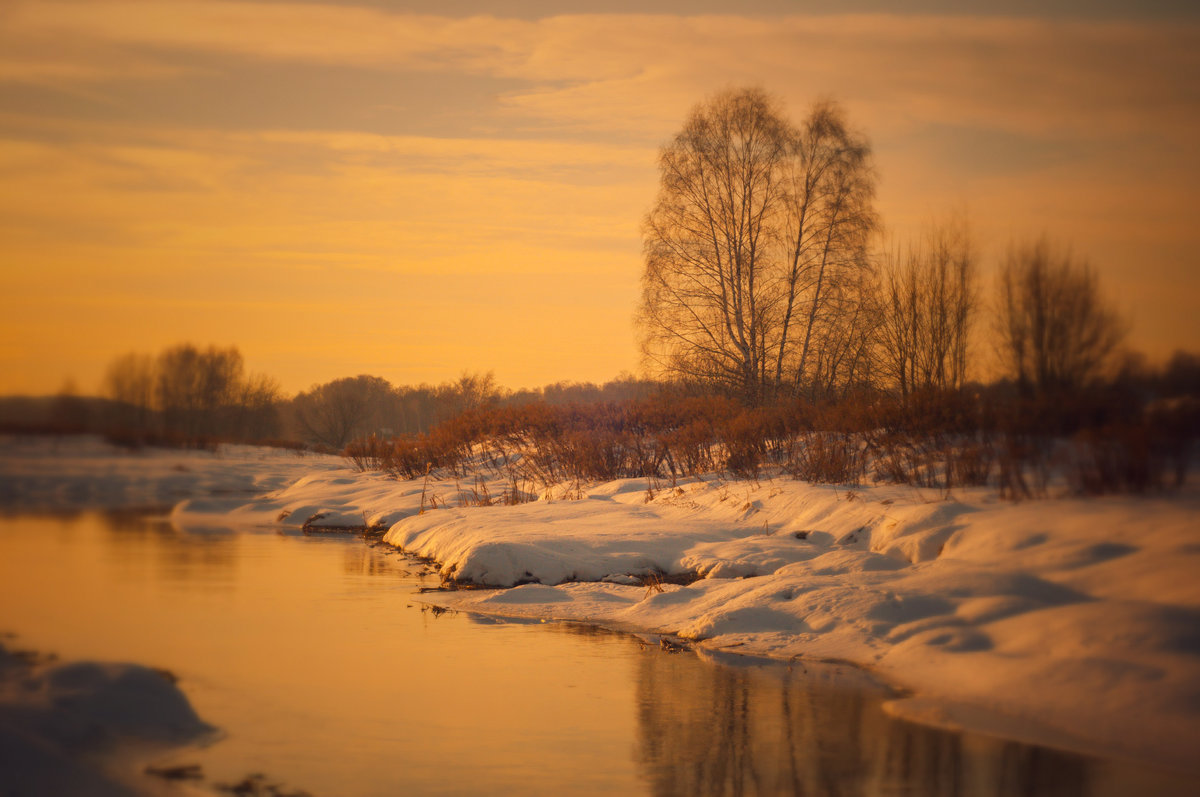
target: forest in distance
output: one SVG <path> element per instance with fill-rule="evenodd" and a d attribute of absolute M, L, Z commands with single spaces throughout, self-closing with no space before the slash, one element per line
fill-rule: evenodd
<path fill-rule="evenodd" d="M 1002 496 L 1016 499 L 1046 495 L 1052 482 L 1065 480 L 1073 494 L 1159 491 L 1181 485 L 1190 466 L 1200 421 L 1200 356 L 1179 352 L 1158 369 L 1128 357 L 1115 371 L 1076 387 L 1024 393 L 1012 379 L 908 392 L 862 385 L 834 396 L 792 398 L 754 405 L 697 381 L 620 378 L 603 384 L 563 383 L 513 392 L 499 387 L 491 374 L 467 374 L 441 385 L 394 386 L 379 376 L 358 376 L 333 380 L 286 398 L 269 377 L 244 375 L 239 350 L 181 344 L 156 355 L 127 355 L 112 361 L 104 399 L 65 394 L 45 400 L 0 399 L 6 432 L 96 433 L 123 447 L 158 445 L 211 448 L 222 442 L 246 442 L 341 453 L 356 467 L 412 480 L 439 469 L 468 481 L 484 468 L 509 484 L 502 496 L 473 495 L 476 502 L 513 503 L 534 498 L 550 485 L 638 476 L 665 483 L 711 471 L 751 480 L 768 471 L 818 483 L 898 482 L 948 491 L 957 486 L 995 486 Z M 137 400 L 117 391 L 137 388 Z"/>
<path fill-rule="evenodd" d="M 439 385 L 397 386 L 372 374 L 339 378 L 286 397 L 273 377 L 247 373 L 239 349 L 181 343 L 157 353 L 128 353 L 108 364 L 100 399 L 82 398 L 69 389 L 50 400 L 1 400 L 0 424 L 11 430 L 94 431 L 119 444 L 211 447 L 222 441 L 269 443 L 343 453 L 359 466 L 411 479 L 441 467 L 467 478 L 484 450 L 493 467 L 513 468 L 510 496 L 532 494 L 552 481 L 640 477 L 668 479 L 715 470 L 752 478 L 766 465 L 814 482 L 853 483 L 868 479 L 942 487 L 992 484 L 1011 498 L 1041 494 L 1055 475 L 1066 476 L 1076 492 L 1145 491 L 1182 483 L 1200 425 L 1200 354 L 1182 351 L 1155 367 L 1123 346 L 1128 326 L 1106 298 L 1098 273 L 1087 260 L 1046 235 L 1012 242 L 985 287 L 967 217 L 951 214 L 930 223 L 910 241 L 888 240 L 874 206 L 875 180 L 870 144 L 833 101 L 820 101 L 796 124 L 769 94 L 748 87 L 718 92 L 694 107 L 679 133 L 661 149 L 659 195 L 642 223 L 645 269 L 635 319 L 642 347 L 644 376 L 624 375 L 603 385 L 566 383 L 513 391 L 499 387 L 492 373 L 468 373 Z"/>

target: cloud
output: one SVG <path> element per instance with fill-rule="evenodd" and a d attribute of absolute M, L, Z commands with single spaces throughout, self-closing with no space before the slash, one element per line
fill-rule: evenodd
<path fill-rule="evenodd" d="M 5 21 L 9 36 L 74 47 L 87 42 L 103 42 L 149 48 L 162 52 L 175 50 L 231 53 L 253 58 L 367 66 L 400 66 L 436 62 L 454 63 L 457 68 L 484 68 L 483 64 L 498 64 L 529 49 L 528 37 L 534 33 L 527 23 L 483 17 L 460 19 L 424 15 L 396 14 L 378 9 L 336 5 L 175 0 L 84 0 L 80 2 L 48 0 L 19 3 L 8 11 Z"/>
<path fill-rule="evenodd" d="M 820 94 L 834 94 L 850 101 L 868 126 L 875 130 L 947 120 L 1014 131 L 1091 135 L 1135 131 L 1156 123 L 1174 130 L 1195 122 L 1200 101 L 1200 26 L 1193 23 L 1110 22 L 889 15 L 751 17 L 644 15 L 565 15 L 532 20 L 402 14 L 375 8 L 312 4 L 151 0 L 144 2 L 23 2 L 7 13 L 0 76 L 98 80 L 121 76 L 167 79 L 186 67 L 171 59 L 179 53 L 221 53 L 251 60 L 452 72 L 528 81 L 529 85 L 506 96 L 510 110 L 565 129 L 599 129 L 631 132 L 670 129 L 690 99 L 727 83 L 759 82 L 802 105 Z"/>
<path fill-rule="evenodd" d="M 0 175 L 9 190 L 0 198 L 0 221 L 8 257 L 52 260 L 61 269 L 74 262 L 145 273 L 166 259 L 180 267 L 202 269 L 212 260 L 271 269 L 308 266 L 437 273 L 598 273 L 610 268 L 614 254 L 626 261 L 636 257 L 637 221 L 653 187 L 654 151 L 625 146 L 593 146 L 571 141 L 381 136 L 348 131 L 286 131 L 225 132 L 136 128 L 115 131 L 111 126 L 45 122 L 45 140 L 0 139 Z"/>
<path fill-rule="evenodd" d="M 598 172 L 600 176 L 627 175 L 630 164 L 651 165 L 657 156 L 655 147 L 562 140 L 551 138 L 525 139 L 469 137 L 397 136 L 345 130 L 308 131 L 268 130 L 239 136 L 243 140 L 312 148 L 346 156 L 387 157 L 410 165 L 413 170 L 441 173 L 519 176 L 529 180 L 556 179 L 565 173 Z"/>
<path fill-rule="evenodd" d="M 822 94 L 843 98 L 871 131 L 906 130 L 926 124 L 950 122 L 1018 132 L 1089 137 L 1133 132 L 1150 128 L 1181 131 L 1200 116 L 1200 27 L 1088 22 L 1056 23 L 999 19 L 863 16 L 765 19 L 727 17 L 549 20 L 538 52 L 524 63 L 524 76 L 541 83 L 508 96 L 510 105 L 553 124 L 571 123 L 580 128 L 624 126 L 631 117 L 644 126 L 671 129 L 688 103 L 725 84 L 758 83 L 784 96 L 795 109 Z M 609 61 L 628 63 L 626 71 L 606 70 L 584 77 L 589 60 Z M 564 84 L 552 81 L 554 74 L 572 76 Z M 605 53 L 612 41 L 618 52 Z"/>

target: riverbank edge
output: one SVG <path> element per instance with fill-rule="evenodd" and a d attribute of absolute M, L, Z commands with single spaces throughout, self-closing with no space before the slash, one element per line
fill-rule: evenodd
<path fill-rule="evenodd" d="M 1191 767 L 1172 759 L 1149 759 L 1133 755 L 1127 750 L 1063 731 L 1032 719 L 1008 715 L 964 701 L 951 700 L 923 694 L 900 678 L 868 663 L 845 658 L 796 655 L 781 657 L 753 649 L 709 646 L 702 641 L 690 640 L 662 630 L 624 623 L 613 623 L 578 617 L 539 618 L 540 623 L 574 624 L 629 635 L 673 653 L 688 653 L 724 664 L 720 659 L 729 657 L 777 666 L 810 665 L 852 668 L 890 695 L 882 704 L 884 711 L 896 719 L 918 725 L 961 734 L 984 736 L 1004 741 L 1049 748 L 1061 753 L 1101 760 L 1118 760 L 1132 766 L 1175 776 L 1200 776 L 1200 763 Z M 459 588 L 421 592 L 414 597 L 414 602 L 431 608 L 507 621 L 531 620 L 528 616 L 460 607 L 453 600 L 435 599 L 430 596 L 482 591 L 502 592 L 512 588 L 465 585 Z M 423 562 L 431 561 L 400 550 L 404 555 Z"/>

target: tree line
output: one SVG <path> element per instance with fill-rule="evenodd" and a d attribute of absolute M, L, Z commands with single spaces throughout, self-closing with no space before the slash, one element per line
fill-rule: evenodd
<path fill-rule="evenodd" d="M 492 373 L 463 373 L 458 379 L 435 385 L 394 385 L 382 377 L 364 374 L 317 384 L 293 396 L 285 396 L 273 377 L 246 373 L 239 349 L 183 343 L 168 347 L 156 355 L 133 352 L 111 360 L 102 381 L 103 406 L 90 414 L 80 397 L 63 394 L 56 399 L 49 416 L 49 427 L 79 431 L 102 431 L 112 441 L 130 445 L 177 445 L 207 448 L 220 442 L 254 442 L 306 447 L 338 453 L 353 439 L 371 435 L 382 437 L 424 434 L 455 417 L 482 407 L 543 403 L 554 405 L 626 400 L 652 392 L 656 384 L 625 375 L 602 385 L 562 382 L 540 388 L 512 391 L 498 386 Z"/>
<path fill-rule="evenodd" d="M 106 369 L 102 392 L 113 401 L 102 420 L 112 438 L 131 443 L 149 442 L 198 446 L 212 445 L 221 440 L 271 439 L 279 436 L 277 405 L 280 397 L 280 387 L 273 378 L 259 374 L 246 374 L 242 355 L 236 347 L 209 346 L 202 349 L 188 342 L 166 348 L 156 356 L 142 353 L 130 353 L 114 359 Z"/>

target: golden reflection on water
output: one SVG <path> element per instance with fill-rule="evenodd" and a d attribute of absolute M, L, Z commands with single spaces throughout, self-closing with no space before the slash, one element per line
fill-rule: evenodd
<path fill-rule="evenodd" d="M 75 658 L 135 661 L 172 670 L 201 716 L 227 734 L 217 745 L 176 755 L 178 762 L 200 762 L 212 780 L 231 782 L 255 771 L 319 795 L 517 793 L 1040 795 L 1118 794 L 1145 773 L 1038 748 L 929 730 L 890 719 L 879 708 L 887 692 L 856 671 L 839 667 L 713 664 L 687 653 L 668 654 L 626 635 L 570 624 L 528 624 L 422 611 L 415 592 L 422 567 L 392 551 L 348 538 L 225 532 L 191 534 L 127 513 L 0 518 L 0 631 L 16 631 L 23 645 Z M 1156 794 L 1169 793 L 1180 785 L 1169 780 L 1155 784 Z"/>
<path fill-rule="evenodd" d="M 574 637 L 516 624 L 476 624 L 466 618 L 422 612 L 416 598 L 419 565 L 354 539 L 251 533 L 183 534 L 164 524 L 91 515 L 27 517 L 0 520 L 0 628 L 18 632 L 23 646 L 55 651 L 63 657 L 145 662 L 173 671 L 202 717 L 227 731 L 227 739 L 187 760 L 200 760 L 207 771 L 228 781 L 259 770 L 318 794 L 438 793 L 466 782 L 489 791 L 637 790 L 638 775 L 629 751 L 634 732 L 632 657 L 638 647 L 625 637 L 596 638 L 583 645 Z"/>
<path fill-rule="evenodd" d="M 791 794 L 836 795 L 878 794 L 949 795 L 1082 795 L 1108 792 L 1094 787 L 1090 762 L 1080 757 L 1002 741 L 942 732 L 891 719 L 878 708 L 887 692 L 856 671 L 832 665 L 757 666 L 750 664 L 698 668 L 684 658 L 659 656 L 640 659 L 638 675 L 639 725 L 638 757 L 658 793 L 695 794 Z"/>

